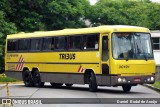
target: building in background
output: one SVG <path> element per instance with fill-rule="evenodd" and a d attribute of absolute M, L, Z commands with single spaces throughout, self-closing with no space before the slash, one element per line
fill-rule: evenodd
<path fill-rule="evenodd" d="M 159 79 L 160 81 L 160 30 L 155 30 L 157 31 L 151 31 L 152 42 L 153 44 L 154 56 L 156 63 L 157 75 L 157 79 Z"/>

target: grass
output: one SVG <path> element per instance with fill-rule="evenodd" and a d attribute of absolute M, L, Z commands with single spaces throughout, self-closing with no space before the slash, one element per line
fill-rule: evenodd
<path fill-rule="evenodd" d="M 12 78 L 8 77 L 7 78 L 5 74 L 0 74 L 0 82 L 15 82 L 19 81 L 19 80 Z"/>
<path fill-rule="evenodd" d="M 0 82 L 17 82 L 18 80 L 13 78 L 7 77 L 0 77 Z"/>
<path fill-rule="evenodd" d="M 160 81 L 156 81 L 153 85 L 155 87 L 160 89 Z"/>

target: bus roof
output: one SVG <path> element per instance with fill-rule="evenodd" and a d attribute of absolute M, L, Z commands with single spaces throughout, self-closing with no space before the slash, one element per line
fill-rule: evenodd
<path fill-rule="evenodd" d="M 142 27 L 135 26 L 121 25 L 104 25 L 102 26 L 95 27 L 85 28 L 69 29 L 58 30 L 54 31 L 39 31 L 31 33 L 19 33 L 15 34 L 7 35 L 7 39 L 22 38 L 38 37 L 49 36 L 54 36 L 69 35 L 84 34 L 102 33 L 117 32 L 150 32 L 149 29 Z"/>

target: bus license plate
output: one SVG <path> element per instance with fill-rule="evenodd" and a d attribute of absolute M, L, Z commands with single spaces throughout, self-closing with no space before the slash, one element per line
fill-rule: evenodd
<path fill-rule="evenodd" d="M 140 82 L 141 80 L 141 78 L 134 78 L 134 82 Z"/>

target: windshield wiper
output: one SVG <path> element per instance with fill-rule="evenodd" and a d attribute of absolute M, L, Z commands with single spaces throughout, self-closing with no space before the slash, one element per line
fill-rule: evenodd
<path fill-rule="evenodd" d="M 144 52 L 144 57 L 147 62 L 148 60 L 148 59 L 146 55 L 145 54 Z"/>
<path fill-rule="evenodd" d="M 130 60 L 129 59 L 128 55 L 127 54 L 126 61 Z"/>

